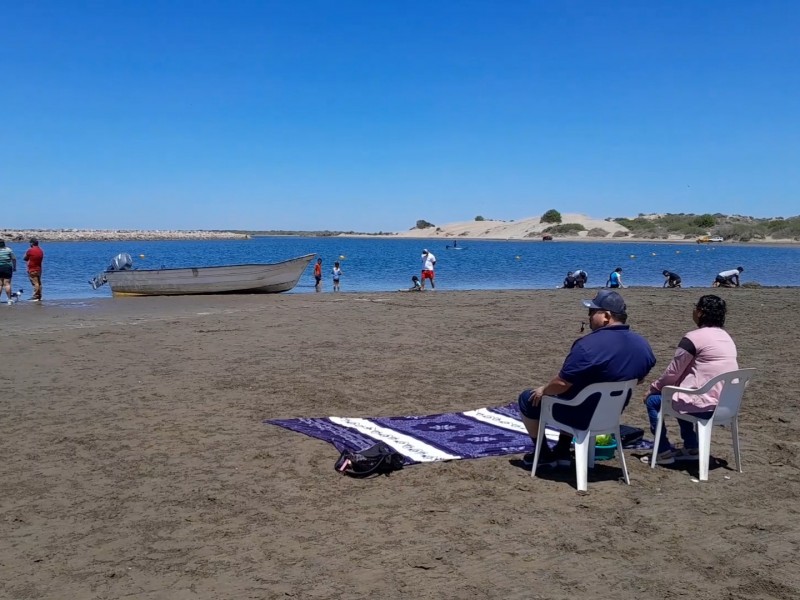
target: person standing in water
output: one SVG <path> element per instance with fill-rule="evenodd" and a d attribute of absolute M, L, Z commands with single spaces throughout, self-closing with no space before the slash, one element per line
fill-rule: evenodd
<path fill-rule="evenodd" d="M 333 291 L 336 292 L 340 291 L 340 278 L 343 273 L 340 267 L 340 264 L 337 260 L 334 264 L 332 271 L 333 287 Z"/>
<path fill-rule="evenodd" d="M 436 263 L 436 259 L 434 255 L 425 248 L 422 253 L 422 261 L 421 284 L 422 289 L 424 290 L 426 279 L 430 281 L 431 288 L 435 290 L 435 277 L 434 268 Z"/>
<path fill-rule="evenodd" d="M 322 259 L 318 258 L 316 263 L 314 267 L 315 289 L 316 293 L 321 291 L 322 275 Z"/>
<path fill-rule="evenodd" d="M 617 267 L 614 271 L 611 272 L 608 279 L 606 283 L 606 287 L 613 288 L 624 288 L 625 286 L 622 281 L 622 271 L 623 271 L 621 267 Z"/>
<path fill-rule="evenodd" d="M 30 238 L 30 247 L 25 253 L 23 259 L 26 262 L 28 275 L 33 288 L 32 297 L 29 299 L 34 302 L 39 302 L 42 298 L 42 284 L 41 280 L 42 272 L 42 265 L 44 254 L 39 246 L 39 242 L 37 238 Z"/>
<path fill-rule="evenodd" d="M 12 283 L 13 272 L 16 271 L 17 265 L 16 257 L 11 248 L 7 247 L 4 240 L 0 239 L 0 298 L 2 295 L 2 291 L 5 290 L 7 297 L 7 301 L 10 306 L 13 302 L 12 295 Z"/>

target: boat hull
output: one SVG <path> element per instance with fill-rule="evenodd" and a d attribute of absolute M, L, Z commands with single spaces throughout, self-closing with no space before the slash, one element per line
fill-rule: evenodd
<path fill-rule="evenodd" d="M 108 271 L 104 274 L 106 281 L 110 286 L 114 296 L 142 296 L 247 293 L 277 293 L 291 290 L 315 255 L 311 254 L 277 263 L 185 268 Z"/>

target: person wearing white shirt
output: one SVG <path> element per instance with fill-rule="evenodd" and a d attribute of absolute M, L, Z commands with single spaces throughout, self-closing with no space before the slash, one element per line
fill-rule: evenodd
<path fill-rule="evenodd" d="M 740 265 L 738 268 L 721 272 L 717 275 L 713 284 L 713 287 L 739 287 L 740 285 L 739 274 L 745 270 Z"/>
<path fill-rule="evenodd" d="M 434 255 L 425 248 L 422 253 L 421 287 L 424 291 L 426 279 L 430 281 L 431 288 L 435 290 L 435 277 L 434 268 L 436 263 L 436 259 Z"/>

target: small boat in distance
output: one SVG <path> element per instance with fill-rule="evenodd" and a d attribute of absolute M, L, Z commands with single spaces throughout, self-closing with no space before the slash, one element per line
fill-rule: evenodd
<path fill-rule="evenodd" d="M 245 293 L 277 293 L 291 290 L 316 254 L 310 254 L 276 263 L 202 267 L 147 269 L 132 269 L 133 262 L 129 254 L 118 254 L 104 272 L 89 280 L 94 290 L 106 283 L 110 285 L 113 296 L 140 296 Z"/>

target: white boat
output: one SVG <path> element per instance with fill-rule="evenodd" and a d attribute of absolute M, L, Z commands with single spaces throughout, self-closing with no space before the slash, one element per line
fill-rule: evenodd
<path fill-rule="evenodd" d="M 291 290 L 296 284 L 315 254 L 311 254 L 276 263 L 201 267 L 148 269 L 133 269 L 131 257 L 125 253 L 114 258 L 108 269 L 90 281 L 94 289 L 106 283 L 110 284 L 113 296 L 144 296 L 167 295 L 242 293 L 276 293 Z"/>

